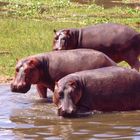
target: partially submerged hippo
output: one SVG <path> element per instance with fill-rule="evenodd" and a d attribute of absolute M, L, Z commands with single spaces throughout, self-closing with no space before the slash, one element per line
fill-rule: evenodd
<path fill-rule="evenodd" d="M 95 110 L 100 111 L 106 112 L 115 111 L 124 111 L 135 110 L 140 109 L 140 74 L 135 70 L 120 67 L 113 66 L 91 70 L 82 71 L 67 75 L 58 81 L 55 86 L 55 90 L 53 96 L 53 101 L 58 107 L 58 114 L 62 116 L 67 117 L 75 116 L 76 113 L 87 112 Z"/>
<path fill-rule="evenodd" d="M 68 50 L 50 52 L 37 55 L 30 56 L 17 62 L 16 68 L 16 72 L 15 77 L 12 83 L 11 84 L 11 89 L 13 92 L 17 92 L 26 93 L 30 88 L 32 84 L 36 84 L 39 95 L 43 98 L 47 98 L 47 88 L 51 89 L 52 91 L 54 90 L 55 82 L 57 81 L 68 74 L 79 71 L 83 70 L 92 69 L 109 66 L 116 65 L 116 63 L 109 58 L 109 57 L 104 54 L 100 52 L 88 49 L 82 50 L 84 49 L 76 49 L 78 50 L 74 50 L 66 51 Z"/>
<path fill-rule="evenodd" d="M 53 42 L 53 49 L 56 50 L 65 50 L 81 48 L 88 48 L 97 50 L 103 52 L 116 62 L 126 61 L 131 67 L 136 69 L 139 70 L 140 64 L 138 57 L 140 53 L 140 33 L 139 33 L 132 29 L 127 26 L 118 24 L 109 23 L 105 23 L 103 24 L 99 24 L 83 28 L 76 29 L 76 28 L 65 29 L 57 31 L 57 33 L 55 30 L 55 36 Z"/>

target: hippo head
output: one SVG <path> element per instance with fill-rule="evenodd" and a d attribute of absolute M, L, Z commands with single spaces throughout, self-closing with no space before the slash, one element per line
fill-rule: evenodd
<path fill-rule="evenodd" d="M 12 82 L 11 85 L 11 91 L 14 92 L 26 93 L 30 88 L 31 86 L 31 84 L 36 84 L 38 82 L 39 78 L 39 73 L 38 64 L 39 64 L 37 59 L 33 58 L 29 58 L 25 59 L 18 61 L 15 69 L 16 70 L 15 77 Z"/>
<path fill-rule="evenodd" d="M 64 84 L 65 83 L 61 83 L 61 81 L 56 83 L 53 97 L 53 101 L 58 107 L 58 115 L 65 117 L 74 117 L 76 113 L 76 105 L 79 101 L 82 95 L 82 93 L 79 87 L 79 85 L 76 81 L 72 80 L 74 81 L 69 81 Z"/>
<path fill-rule="evenodd" d="M 62 50 L 73 49 L 71 48 L 73 43 L 71 40 L 71 35 L 70 30 L 62 30 L 58 31 L 54 30 L 55 36 L 54 35 L 53 46 L 53 50 Z"/>

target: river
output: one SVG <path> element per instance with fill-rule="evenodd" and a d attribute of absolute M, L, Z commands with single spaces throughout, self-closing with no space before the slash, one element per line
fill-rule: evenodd
<path fill-rule="evenodd" d="M 29 92 L 25 94 L 17 93 L 12 93 L 10 90 L 10 85 L 0 85 L 0 109 L 1 107 L 0 114 L 0 140 L 88 140 L 99 140 L 97 139 L 104 140 L 118 139 L 139 140 L 140 138 L 140 111 L 123 112 L 103 113 L 98 113 L 85 117 L 69 119 L 70 118 L 63 118 L 57 115 L 57 110 L 56 106 L 52 103 L 46 103 L 44 100 L 40 99 L 34 86 Z M 53 95 L 49 92 L 49 96 Z"/>

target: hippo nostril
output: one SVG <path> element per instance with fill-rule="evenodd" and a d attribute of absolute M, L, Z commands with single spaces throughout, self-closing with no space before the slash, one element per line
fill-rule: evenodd
<path fill-rule="evenodd" d="M 22 84 L 18 84 L 17 87 L 18 89 L 22 87 Z"/>
<path fill-rule="evenodd" d="M 54 51 L 57 51 L 59 49 L 57 48 L 53 48 Z"/>
<path fill-rule="evenodd" d="M 19 82 L 21 83 L 16 84 L 18 83 L 12 83 L 11 86 L 11 90 L 15 90 L 20 88 L 24 88 L 22 87 L 26 86 L 26 83 L 23 83 Z"/>
<path fill-rule="evenodd" d="M 29 84 L 24 83 L 20 83 L 18 84 L 11 84 L 11 91 L 14 92 L 26 93 L 30 88 L 32 86 Z"/>
<path fill-rule="evenodd" d="M 59 92 L 59 99 L 63 99 L 64 97 L 64 92 L 60 91 L 62 92 Z"/>
<path fill-rule="evenodd" d="M 17 84 L 18 89 L 19 88 L 22 88 L 26 86 L 26 83 L 25 82 L 21 82 Z"/>
<path fill-rule="evenodd" d="M 62 48 L 58 48 L 57 50 L 64 50 Z"/>
<path fill-rule="evenodd" d="M 24 81 L 22 84 L 23 87 L 27 85 L 26 84 Z"/>

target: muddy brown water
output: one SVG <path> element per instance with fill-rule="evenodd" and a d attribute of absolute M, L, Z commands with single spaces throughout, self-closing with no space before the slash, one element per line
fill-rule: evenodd
<path fill-rule="evenodd" d="M 26 94 L 15 93 L 11 93 L 9 85 L 0 85 L 0 140 L 73 140 L 99 140 L 97 139 L 104 140 L 117 139 L 140 140 L 140 111 L 123 112 L 105 113 L 101 113 L 91 114 L 90 116 L 72 119 L 64 118 L 57 116 L 55 104 L 51 103 L 46 103 L 39 98 L 34 87 Z"/>

